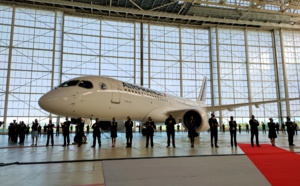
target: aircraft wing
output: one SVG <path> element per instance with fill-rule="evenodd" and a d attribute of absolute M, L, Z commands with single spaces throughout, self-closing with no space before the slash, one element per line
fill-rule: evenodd
<path fill-rule="evenodd" d="M 288 101 L 300 100 L 300 98 L 289 98 L 285 99 L 281 99 L 273 100 L 264 101 L 254 102 L 246 103 L 230 104 L 226 105 L 212 106 L 205 106 L 206 110 L 212 112 L 222 110 L 227 110 L 231 111 L 235 108 L 239 108 L 240 107 L 253 105 L 257 107 L 257 108 L 262 104 L 272 103 Z"/>

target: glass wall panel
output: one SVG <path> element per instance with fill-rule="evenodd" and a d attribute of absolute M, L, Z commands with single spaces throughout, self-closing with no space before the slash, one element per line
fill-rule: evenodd
<path fill-rule="evenodd" d="M 290 98 L 294 98 L 299 97 L 300 83 L 300 73 L 299 75 L 300 67 L 300 33 L 295 31 L 284 31 L 283 34 L 284 53 L 285 59 L 286 75 L 287 87 L 288 97 Z M 290 104 L 290 113 L 291 117 L 300 115 L 299 107 L 300 103 L 300 101 L 291 101 Z"/>
<path fill-rule="evenodd" d="M 181 28 L 181 44 L 182 44 L 181 48 L 182 58 L 181 56 L 182 62 L 182 71 L 183 97 L 193 100 L 199 96 L 199 92 L 201 87 L 203 78 L 206 77 L 208 82 L 210 79 L 210 59 L 209 36 L 209 30 L 203 29 L 195 29 Z M 210 95 L 210 86 L 206 86 L 206 95 Z"/>
<path fill-rule="evenodd" d="M 174 27 L 160 26 L 153 25 L 149 28 L 151 29 L 150 36 L 150 80 L 151 88 L 164 92 L 179 96 L 180 96 L 180 65 L 179 60 L 180 62 L 179 49 L 179 28 Z"/>
<path fill-rule="evenodd" d="M 274 47 L 272 39 L 272 33 L 269 31 L 257 31 L 247 30 L 248 45 L 249 65 L 250 88 L 251 92 L 251 101 L 254 102 L 265 100 L 270 100 L 277 99 L 276 78 L 274 53 L 273 51 Z M 258 108 L 252 105 L 252 111 L 255 116 L 261 118 L 278 117 L 278 108 L 276 102 L 275 103 L 262 105 Z"/>
<path fill-rule="evenodd" d="M 248 103 L 248 94 L 247 89 L 248 85 L 247 80 L 246 54 L 245 49 L 245 45 L 244 30 L 222 29 L 218 29 L 219 53 L 220 83 L 220 87 L 222 104 Z M 243 117 L 248 115 L 249 107 L 242 107 L 233 110 L 235 111 L 223 111 L 223 118 L 227 121 L 231 116 L 238 117 Z"/>
<path fill-rule="evenodd" d="M 39 97 L 40 97 L 47 91 L 51 90 L 51 86 L 52 76 L 51 78 L 52 66 L 53 50 L 54 22 L 55 14 L 52 12 L 21 8 L 15 8 L 15 18 L 13 32 L 13 40 L 11 64 L 10 75 L 9 95 L 8 99 L 7 116 L 10 117 L 24 117 L 48 115 L 48 113 L 41 111 L 37 103 Z M 27 120 L 23 122 L 30 122 Z"/>

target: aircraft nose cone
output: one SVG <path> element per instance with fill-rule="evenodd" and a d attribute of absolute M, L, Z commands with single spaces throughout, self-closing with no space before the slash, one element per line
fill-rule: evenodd
<path fill-rule="evenodd" d="M 53 110 L 55 107 L 56 103 L 54 98 L 47 93 L 48 94 L 43 95 L 39 100 L 38 103 L 41 108 L 49 112 L 53 111 Z"/>

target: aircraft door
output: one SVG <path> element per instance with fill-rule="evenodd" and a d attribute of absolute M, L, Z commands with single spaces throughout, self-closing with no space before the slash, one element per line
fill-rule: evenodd
<path fill-rule="evenodd" d="M 111 85 L 112 94 L 111 103 L 116 104 L 120 104 L 120 88 L 118 84 L 116 84 L 118 83 L 112 80 L 109 80 Z"/>

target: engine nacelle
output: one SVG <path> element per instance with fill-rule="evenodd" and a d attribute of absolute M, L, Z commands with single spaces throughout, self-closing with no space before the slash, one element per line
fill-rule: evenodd
<path fill-rule="evenodd" d="M 209 129 L 208 121 L 207 116 L 207 115 L 204 111 L 200 110 L 188 110 L 183 112 L 177 113 L 175 114 L 177 119 L 178 117 L 181 121 L 184 128 L 188 129 L 188 123 L 192 115 L 195 121 L 196 125 L 196 130 L 197 132 L 201 131 L 205 131 Z"/>

